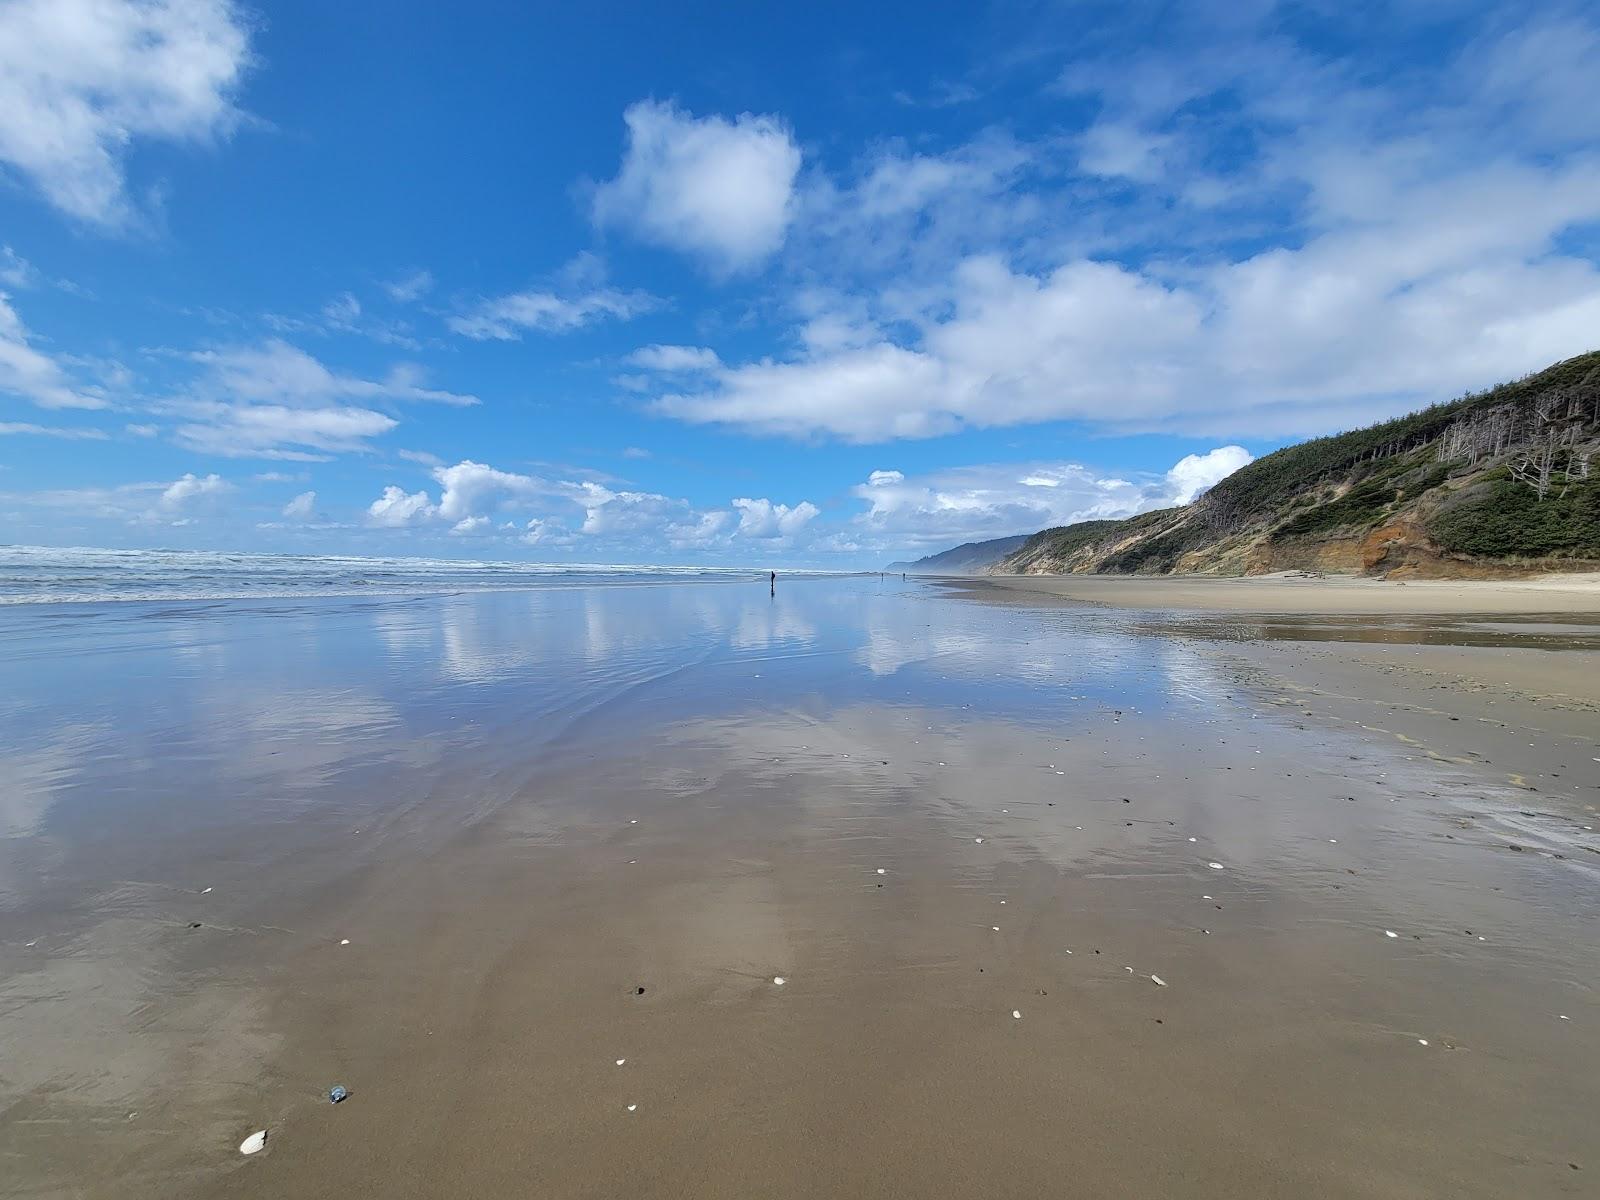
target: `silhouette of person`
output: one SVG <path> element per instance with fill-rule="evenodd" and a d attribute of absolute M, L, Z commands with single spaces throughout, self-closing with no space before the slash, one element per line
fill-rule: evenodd
<path fill-rule="evenodd" d="M 770 594 L 775 595 L 775 585 L 776 575 L 774 570 L 770 574 L 770 582 L 769 584 Z"/>

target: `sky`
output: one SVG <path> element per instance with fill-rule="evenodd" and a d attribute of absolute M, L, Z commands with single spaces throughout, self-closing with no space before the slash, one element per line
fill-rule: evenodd
<path fill-rule="evenodd" d="M 546 561 L 871 567 L 974 540 L 1186 502 L 1255 456 L 1523 375 L 1600 343 L 1600 14 L 1583 3 L 1118 3 L 529 5 L 411 0 L 0 0 L 0 542 Z"/>

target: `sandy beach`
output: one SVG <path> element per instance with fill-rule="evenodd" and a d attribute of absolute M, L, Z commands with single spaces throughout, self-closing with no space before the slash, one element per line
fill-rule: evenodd
<path fill-rule="evenodd" d="M 1250 577 L 1072 575 L 1011 575 L 979 577 L 984 586 L 1120 607 L 1234 612 L 1362 615 L 1582 613 L 1600 613 L 1600 573 L 1556 574 L 1509 580 L 1389 580 L 1367 577 L 1332 575 L 1312 576 L 1294 572 Z"/>
<path fill-rule="evenodd" d="M 748 587 L 712 585 L 269 605 L 110 607 L 96 617 L 15 616 L 55 627 L 47 670 L 38 627 L 13 629 L 10 645 L 39 647 L 11 668 L 0 947 L 0 1162 L 14 1196 L 1040 1196 L 1070 1190 L 1101 1196 L 1583 1196 L 1600 1164 L 1592 1113 L 1600 1096 L 1600 760 L 1593 690 L 1600 624 L 1577 617 L 1201 615 L 1028 596 L 1013 588 L 863 578 Z M 263 1128 L 266 1149 L 243 1157 L 239 1142 Z"/>

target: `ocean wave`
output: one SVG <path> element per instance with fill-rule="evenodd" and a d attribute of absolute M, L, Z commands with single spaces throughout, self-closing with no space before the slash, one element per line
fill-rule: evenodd
<path fill-rule="evenodd" d="M 688 581 L 756 581 L 766 579 L 766 567 L 636 564 L 550 563 L 324 555 L 254 554 L 202 551 L 0 546 L 0 605 L 281 598 L 292 599 L 338 596 L 418 595 L 583 585 Z M 787 576 L 838 575 L 850 572 L 788 571 Z"/>

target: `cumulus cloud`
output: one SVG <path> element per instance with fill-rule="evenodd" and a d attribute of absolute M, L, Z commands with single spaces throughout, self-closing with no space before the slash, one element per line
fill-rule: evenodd
<path fill-rule="evenodd" d="M 435 514 L 436 510 L 426 490 L 408 494 L 399 486 L 389 485 L 384 488 L 380 497 L 371 503 L 367 510 L 368 521 L 375 525 L 387 527 L 402 527 Z"/>
<path fill-rule="evenodd" d="M 593 536 L 606 536 L 654 531 L 687 519 L 691 515 L 686 502 L 655 493 L 627 490 L 614 490 L 599 483 L 585 481 L 574 484 L 574 499 L 585 509 L 581 532 Z"/>
<path fill-rule="evenodd" d="M 551 486 L 531 476 L 498 470 L 487 465 L 467 460 L 448 467 L 435 468 L 432 474 L 442 489 L 437 515 L 446 520 L 458 522 L 481 512 L 492 512 L 508 499 L 551 494 Z"/>
<path fill-rule="evenodd" d="M 74 217 L 105 228 L 128 224 L 136 214 L 127 194 L 124 161 L 129 147 L 140 142 L 203 142 L 229 133 L 240 119 L 233 98 L 249 60 L 247 24 L 233 0 L 11 0 L 0 8 L 0 161 L 39 190 L 54 206 Z"/>
<path fill-rule="evenodd" d="M 794 186 L 802 154 L 787 126 L 778 117 L 745 113 L 731 120 L 721 116 L 698 118 L 669 102 L 643 101 L 626 110 L 627 141 L 619 175 L 596 189 L 591 210 L 597 225 L 626 227 L 643 240 L 699 258 L 717 275 L 727 275 L 757 267 L 780 248 L 793 215 Z"/>
<path fill-rule="evenodd" d="M 1190 503 L 1199 495 L 1224 478 L 1253 461 L 1253 456 L 1241 446 L 1231 445 L 1217 448 L 1203 455 L 1189 454 L 1179 461 L 1167 473 L 1166 479 L 1172 503 L 1182 505 Z"/>
<path fill-rule="evenodd" d="M 791 538 L 820 514 L 820 510 L 808 501 L 803 501 L 792 507 L 765 499 L 736 498 L 731 503 L 739 513 L 739 523 L 736 531 L 739 536 L 758 539 Z"/>
<path fill-rule="evenodd" d="M 218 496 L 230 490 L 233 486 L 214 473 L 201 477 L 193 473 L 187 473 L 169 485 L 162 491 L 159 502 L 162 507 L 173 510 L 180 509 L 194 501 Z"/>
<path fill-rule="evenodd" d="M 315 490 L 308 490 L 297 495 L 282 508 L 282 516 L 290 520 L 305 521 L 312 519 L 315 514 L 316 494 Z"/>
<path fill-rule="evenodd" d="M 1053 420 L 1078 420 L 1116 431 L 1164 429 L 1198 433 L 1281 435 L 1321 432 L 1506 378 L 1590 348 L 1600 321 L 1600 271 L 1591 263 L 1558 256 L 1523 262 L 1530 237 L 1541 254 L 1559 231 L 1588 214 L 1600 220 L 1600 169 L 1583 167 L 1558 178 L 1504 177 L 1463 204 L 1440 192 L 1382 228 L 1332 232 L 1296 250 L 1274 250 L 1177 279 L 1109 262 L 1078 260 L 1039 275 L 1013 269 L 997 256 L 969 259 L 958 267 L 912 337 L 723 367 L 699 389 L 661 393 L 652 409 L 684 421 L 732 426 L 752 433 L 871 442 Z"/>
<path fill-rule="evenodd" d="M 560 489 L 535 477 L 504 471 L 470 460 L 464 460 L 451 466 L 437 466 L 430 473 L 440 488 L 438 502 L 425 490 L 408 494 L 399 486 L 389 485 L 367 509 L 369 522 L 379 526 L 397 527 L 437 520 L 463 527 L 458 532 L 468 532 L 487 527 L 489 515 L 514 500 L 559 494 Z M 481 523 L 473 520 L 483 516 Z"/>
<path fill-rule="evenodd" d="M 726 508 L 701 509 L 683 499 L 658 493 L 613 486 L 597 480 L 548 479 L 499 469 L 466 459 L 451 466 L 438 466 L 430 473 L 440 489 L 436 497 L 426 489 L 409 493 L 398 485 L 388 485 L 367 510 L 368 524 L 383 527 L 447 528 L 453 534 L 496 533 L 529 545 L 568 545 L 587 538 L 615 553 L 658 551 L 663 544 L 679 551 L 727 548 L 737 539 L 791 544 L 820 513 L 808 500 L 790 506 L 762 498 L 737 498 Z"/>
<path fill-rule="evenodd" d="M 367 450 L 372 440 L 396 427 L 398 419 L 366 405 L 373 402 L 431 402 L 459 406 L 476 405 L 478 398 L 425 387 L 419 368 L 407 364 L 395 367 L 379 381 L 333 371 L 312 356 L 281 340 L 273 339 L 259 345 L 195 352 L 181 356 L 203 369 L 188 389 L 158 404 L 158 410 L 181 420 L 175 431 L 176 441 L 192 449 L 227 456 L 316 461 L 337 453 Z"/>
<path fill-rule="evenodd" d="M 1025 533 L 1086 520 L 1118 518 L 1149 510 L 1188 503 L 1198 494 L 1252 459 L 1240 446 L 1225 446 L 1201 455 L 1188 455 L 1163 475 L 1129 472 L 1106 472 L 1073 462 L 974 465 L 909 478 L 899 471 L 876 470 L 852 491 L 867 507 L 851 521 L 851 547 L 881 551 L 941 549 L 968 541 Z"/>
<path fill-rule="evenodd" d="M 58 360 L 35 347 L 30 333 L 4 293 L 0 293 L 0 392 L 24 399 L 41 408 L 52 409 L 76 408 L 94 409 L 107 407 L 108 400 L 99 388 L 76 386 Z"/>
<path fill-rule="evenodd" d="M 1211 437 L 1300 436 L 1358 424 L 1503 380 L 1593 348 L 1600 321 L 1600 273 L 1591 232 L 1600 221 L 1600 162 L 1590 113 L 1600 106 L 1600 74 L 1590 68 L 1600 26 L 1571 9 L 1532 5 L 1485 26 L 1480 10 L 1387 13 L 1401 37 L 1373 39 L 1368 28 L 1345 27 L 1360 56 L 1300 42 L 1274 6 L 1196 5 L 1154 28 L 1133 9 L 1096 11 L 1097 42 L 1066 69 L 1059 90 L 1092 100 L 1096 116 L 1085 128 L 1029 143 L 992 131 L 937 154 L 883 146 L 846 171 L 811 170 L 798 197 L 784 265 L 791 269 L 789 351 L 723 362 L 697 377 L 655 380 L 649 405 L 660 414 L 764 435 L 876 442 L 1046 421 L 1075 420 L 1112 433 L 1160 429 Z"/>

